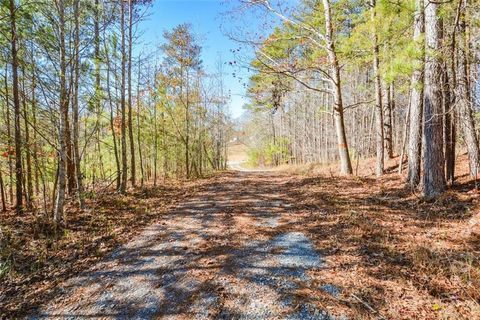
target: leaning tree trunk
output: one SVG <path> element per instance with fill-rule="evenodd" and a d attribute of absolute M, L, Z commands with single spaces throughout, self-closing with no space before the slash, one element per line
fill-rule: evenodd
<path fill-rule="evenodd" d="M 331 74 L 333 80 L 334 116 L 334 120 L 338 146 L 340 162 L 340 170 L 341 174 L 353 174 L 349 153 L 345 130 L 341 83 L 340 68 L 335 49 L 335 46 L 333 38 L 333 26 L 331 20 L 330 0 L 323 0 L 325 20 L 326 32 L 325 37 Z"/>
<path fill-rule="evenodd" d="M 414 33 L 413 40 L 419 45 L 421 58 L 417 62 L 418 64 L 413 73 L 411 79 L 410 117 L 409 122 L 408 153 L 408 165 L 407 184 L 411 187 L 415 187 L 419 184 L 420 180 L 421 148 L 422 130 L 423 96 L 423 88 L 424 80 L 423 76 L 424 62 L 424 50 L 423 37 L 422 35 L 424 31 L 424 5 L 423 0 L 416 0 L 415 5 L 416 10 L 415 10 Z"/>
<path fill-rule="evenodd" d="M 457 72 L 457 76 L 455 92 L 457 100 L 456 100 L 458 108 L 460 124 L 467 148 L 469 157 L 470 175 L 477 178 L 479 166 L 479 151 L 478 140 L 476 135 L 475 124 L 472 112 L 470 92 L 468 77 L 467 49 L 465 12 L 466 8 L 466 0 L 461 0 L 463 9 L 461 12 L 459 28 L 459 39 L 461 39 L 461 43 L 457 46 L 458 59 Z"/>
<path fill-rule="evenodd" d="M 440 19 L 438 11 L 440 4 L 426 0 L 425 3 L 425 30 L 426 48 L 428 51 L 425 67 L 425 88 L 424 111 L 424 121 L 423 152 L 424 156 L 423 171 L 423 196 L 427 198 L 432 198 L 437 196 L 443 192 L 445 188 L 444 161 L 443 146 L 443 137 L 442 82 L 442 71 L 440 59 L 437 55 L 441 48 L 441 28 Z"/>

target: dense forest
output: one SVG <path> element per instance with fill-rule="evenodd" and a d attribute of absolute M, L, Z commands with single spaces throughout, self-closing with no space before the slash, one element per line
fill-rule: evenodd
<path fill-rule="evenodd" d="M 480 0 L 45 0 L 0 0 L 0 319 L 194 319 L 480 319 L 480 195 L 479 189 L 480 53 Z"/>
<path fill-rule="evenodd" d="M 403 160 L 407 161 L 407 184 L 414 188 L 421 185 L 425 196 L 434 197 L 455 181 L 455 159 L 465 148 L 468 152 L 471 176 L 476 177 L 478 173 L 479 157 L 476 118 L 478 111 L 479 40 L 476 35 L 479 29 L 478 1 L 448 1 L 440 3 L 432 1 L 305 1 L 295 9 L 275 5 L 275 1 L 243 1 L 248 6 L 256 6 L 283 21 L 270 35 L 264 38 L 244 40 L 256 48 L 256 59 L 250 64 L 256 71 L 248 90 L 253 100 L 245 126 L 246 132 L 258 132 L 260 128 L 269 128 L 253 138 L 251 156 L 252 162 L 273 165 L 288 163 L 329 162 L 338 160 L 341 174 L 353 174 L 358 159 L 376 156 L 375 174 L 380 177 L 385 171 L 384 159 L 400 155 L 399 173 L 403 170 Z"/>
<path fill-rule="evenodd" d="M 19 1 L 2 1 L 2 93 L 0 130 L 1 144 L 0 178 L 2 210 L 14 205 L 18 213 L 35 208 L 58 224 L 64 219 L 65 199 L 76 199 L 82 208 L 90 191 L 113 186 L 123 194 L 129 186 L 143 185 L 148 181 L 156 185 L 160 179 L 168 177 L 200 177 L 212 170 L 225 168 L 228 119 L 224 111 L 228 98 L 223 91 L 221 61 L 217 74 L 207 74 L 202 67 L 201 52 L 202 48 L 189 24 L 182 24 L 164 33 L 166 41 L 157 52 L 144 52 L 141 47 L 135 48 L 139 31 L 137 27 L 146 13 L 150 1 Z"/>

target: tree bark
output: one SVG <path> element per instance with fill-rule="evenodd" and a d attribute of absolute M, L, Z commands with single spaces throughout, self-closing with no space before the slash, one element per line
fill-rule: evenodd
<path fill-rule="evenodd" d="M 379 176 L 383 175 L 384 171 L 384 128 L 382 100 L 382 93 L 381 80 L 379 67 L 379 56 L 378 37 L 376 33 L 376 29 L 374 26 L 373 31 L 373 68 L 374 72 L 375 94 L 375 111 L 376 133 L 376 175 Z M 375 0 L 371 0 L 371 19 L 374 25 L 375 23 L 375 10 L 376 2 Z"/>
<path fill-rule="evenodd" d="M 73 115 L 73 144 L 74 162 L 76 181 L 76 188 L 77 198 L 81 209 L 85 209 L 85 203 L 83 193 L 83 180 L 81 168 L 81 157 L 79 147 L 79 115 L 78 96 L 80 72 L 80 61 L 79 50 L 80 42 L 79 35 L 80 37 L 79 16 L 79 0 L 75 0 L 74 3 L 75 28 L 74 43 L 74 66 L 73 99 L 72 103 Z M 98 46 L 96 38 L 95 51 L 96 56 L 98 60 Z M 98 22 L 95 23 L 95 35 L 98 36 Z M 98 21 L 97 15 L 95 20 Z M 97 6 L 95 10 L 99 10 Z"/>
<path fill-rule="evenodd" d="M 144 170 L 143 157 L 141 141 L 141 137 L 140 122 L 141 113 L 140 106 L 141 108 L 140 101 L 140 57 L 139 59 L 137 83 L 136 98 L 137 108 L 137 118 L 136 116 L 137 124 L 137 140 L 139 156 L 141 180 L 141 185 L 143 188 L 145 179 L 144 176 Z M 155 139 L 157 138 L 155 133 Z"/>
<path fill-rule="evenodd" d="M 110 129 L 112 133 L 113 147 L 114 154 L 117 174 L 116 177 L 116 189 L 120 191 L 121 183 L 121 166 L 118 151 L 117 139 L 115 131 L 114 118 L 114 108 L 112 103 L 113 99 L 111 94 L 110 81 L 110 62 L 108 52 L 106 54 L 106 64 L 107 68 L 106 73 L 106 80 L 108 100 L 110 111 Z"/>
<path fill-rule="evenodd" d="M 126 63 L 125 40 L 125 8 L 124 1 L 122 0 L 120 5 L 121 11 L 120 23 L 121 37 L 121 90 L 120 94 L 121 114 L 121 142 L 122 168 L 121 177 L 120 192 L 125 194 L 127 183 L 127 169 L 128 171 L 127 162 L 126 124 L 126 117 L 125 88 L 125 67 Z"/>
<path fill-rule="evenodd" d="M 20 112 L 18 68 L 17 43 L 16 14 L 16 8 L 14 0 L 10 0 L 9 4 L 10 16 L 11 45 L 12 67 L 12 77 L 14 113 L 14 129 L 15 151 L 15 167 L 16 189 L 16 209 L 17 213 L 21 213 L 23 209 L 22 180 L 23 180 L 21 145 L 22 144 L 21 137 Z"/>
<path fill-rule="evenodd" d="M 393 139 L 393 113 L 395 106 L 395 92 L 394 85 L 392 82 L 387 89 L 387 104 L 385 110 L 384 118 L 385 148 L 388 156 L 391 160 L 394 156 Z"/>
<path fill-rule="evenodd" d="M 0 169 L 0 193 L 2 205 L 2 211 L 6 211 L 7 210 L 6 205 L 6 197 L 4 185 L 3 176 L 1 166 Z"/>
<path fill-rule="evenodd" d="M 56 3 L 59 15 L 59 44 L 60 68 L 59 73 L 60 90 L 59 113 L 59 128 L 58 132 L 59 146 L 58 155 L 59 153 L 58 164 L 57 187 L 56 194 L 56 198 L 54 210 L 54 221 L 56 225 L 60 224 L 63 219 L 63 214 L 65 198 L 66 180 L 66 162 L 67 158 L 66 139 L 66 126 L 68 123 L 68 102 L 66 86 L 66 68 L 65 45 L 65 12 L 63 0 L 58 0 Z"/>
<path fill-rule="evenodd" d="M 412 104 L 408 103 L 408 108 L 407 113 L 405 118 L 404 131 L 404 132 L 401 145 L 401 150 L 399 162 L 398 173 L 401 174 L 403 169 L 404 156 L 405 152 L 406 142 L 408 134 L 409 126 L 410 112 L 411 112 L 410 108 Z"/>
<path fill-rule="evenodd" d="M 153 103 L 153 113 L 154 137 L 154 141 L 153 160 L 153 164 L 154 170 L 153 174 L 154 180 L 152 185 L 157 186 L 157 167 L 158 147 L 158 141 L 157 120 L 157 107 L 155 103 Z M 162 115 L 162 127 L 165 128 L 163 114 Z M 164 161 L 164 172 L 166 172 L 166 161 Z M 164 138 L 161 140 L 163 141 L 166 139 Z M 164 159 L 166 157 L 165 153 L 164 155 Z"/>
<path fill-rule="evenodd" d="M 457 47 L 458 58 L 456 87 L 455 89 L 456 101 L 458 109 L 460 124 L 467 148 L 469 157 L 470 175 L 473 177 L 477 177 L 479 168 L 479 151 L 478 140 L 475 128 L 475 123 L 472 112 L 471 97 L 468 75 L 469 74 L 468 69 L 467 49 L 468 43 L 466 40 L 466 29 L 465 12 L 467 9 L 466 0 L 462 0 L 462 8 L 460 11 L 459 38 L 461 42 Z"/>
<path fill-rule="evenodd" d="M 187 68 L 186 77 L 186 91 L 185 114 L 185 161 L 186 179 L 190 178 L 190 102 L 189 98 L 190 94 L 189 85 L 190 84 L 189 79 L 189 73 Z"/>
<path fill-rule="evenodd" d="M 5 96 L 6 116 L 7 136 L 8 156 L 9 178 L 9 200 L 12 205 L 13 203 L 13 176 L 14 174 L 12 157 L 13 145 L 12 137 L 11 132 L 11 128 L 10 105 L 9 101 L 8 80 L 8 69 L 6 64 L 5 71 Z"/>
<path fill-rule="evenodd" d="M 445 160 L 445 166 L 446 182 L 451 185 L 454 181 L 455 173 L 455 139 L 456 135 L 455 124 L 455 111 L 451 103 L 452 101 L 450 93 L 451 93 L 451 84 L 447 70 L 448 70 L 447 64 L 444 64 L 443 81 L 443 101 L 444 123 L 444 134 Z"/>
<path fill-rule="evenodd" d="M 35 180 L 35 192 L 37 196 L 40 192 L 40 187 L 39 185 L 40 181 L 39 172 L 40 169 L 38 163 L 38 150 L 39 150 L 38 146 L 37 129 L 37 110 L 36 87 L 36 81 L 37 77 L 36 74 L 36 65 L 34 57 L 34 49 L 32 46 L 31 50 L 32 70 L 31 92 L 32 116 L 32 124 L 34 129 L 33 132 L 33 161 L 35 170 L 34 174 Z"/>
<path fill-rule="evenodd" d="M 445 186 L 443 138 L 442 93 L 441 82 L 442 84 L 442 72 L 440 60 L 437 54 L 441 49 L 441 27 L 440 18 L 438 12 L 440 5 L 436 2 L 425 0 L 425 34 L 427 54 L 425 66 L 425 87 L 424 110 L 424 121 L 423 150 L 424 155 L 423 174 L 423 196 L 427 198 L 433 198 L 443 193 Z"/>
<path fill-rule="evenodd" d="M 422 36 L 424 29 L 424 5 L 423 0 L 416 0 L 415 5 L 415 15 L 413 40 L 421 47 L 421 58 L 418 62 L 419 64 L 415 69 L 412 75 L 411 82 L 410 114 L 409 125 L 408 154 L 408 164 L 407 185 L 413 188 L 418 186 L 420 182 L 421 160 L 422 124 L 424 85 L 424 77 L 423 73 L 424 67 L 424 46 Z"/>
<path fill-rule="evenodd" d="M 132 37 L 133 21 L 133 11 L 134 9 L 133 0 L 128 0 L 129 6 L 129 11 L 128 42 L 129 40 L 128 49 L 128 121 L 129 141 L 131 162 L 130 166 L 131 174 L 131 182 L 132 186 L 136 186 L 136 177 L 135 154 L 135 149 L 133 132 L 132 101 L 132 51 L 133 41 Z"/>
<path fill-rule="evenodd" d="M 341 174 L 353 174 L 346 136 L 344 120 L 344 115 L 342 95 L 341 82 L 340 68 L 336 54 L 333 36 L 333 26 L 331 20 L 331 15 L 330 0 L 323 0 L 324 11 L 325 19 L 326 33 L 325 37 L 329 62 L 330 66 L 331 76 L 333 80 L 333 88 L 334 92 L 333 96 L 334 100 L 334 119 L 340 162 L 340 170 Z"/>
<path fill-rule="evenodd" d="M 28 209 L 32 209 L 33 190 L 32 175 L 31 146 L 29 124 L 28 125 L 29 119 L 28 105 L 26 99 L 26 94 L 25 77 L 26 79 L 25 69 L 22 68 L 23 80 L 22 93 L 24 126 L 25 134 L 24 148 L 25 150 L 25 175 L 24 175 L 26 187 L 25 190 L 25 197 L 26 205 Z"/>
<path fill-rule="evenodd" d="M 67 115 L 66 117 L 65 132 L 66 154 L 66 163 L 67 167 L 66 171 L 67 177 L 67 191 L 69 195 L 74 195 L 76 188 L 76 176 L 75 171 L 76 173 L 74 157 L 73 142 L 70 122 L 69 109 L 69 99 L 68 95 L 69 95 L 68 89 L 66 89 L 67 93 L 66 108 Z"/>

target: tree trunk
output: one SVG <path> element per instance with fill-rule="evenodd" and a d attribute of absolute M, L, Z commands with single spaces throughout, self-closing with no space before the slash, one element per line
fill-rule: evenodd
<path fill-rule="evenodd" d="M 25 82 L 26 74 L 23 68 L 23 84 L 22 88 L 23 104 L 23 112 L 25 135 L 24 147 L 25 151 L 25 176 L 26 190 L 25 195 L 26 205 L 28 209 L 32 208 L 33 191 L 32 174 L 31 148 L 30 135 L 28 119 L 28 108 L 26 98 L 26 89 Z"/>
<path fill-rule="evenodd" d="M 33 159 L 35 171 L 34 175 L 35 179 L 35 193 L 38 195 L 40 192 L 40 188 L 39 183 L 40 183 L 38 159 L 38 153 L 39 147 L 38 149 L 37 126 L 37 117 L 36 115 L 37 111 L 36 88 L 36 66 L 34 56 L 34 50 L 32 46 L 31 50 L 32 66 L 32 72 L 31 93 L 32 115 L 32 124 L 34 129 L 33 132 Z"/>
<path fill-rule="evenodd" d="M 189 94 L 190 96 L 189 87 L 189 73 L 187 69 L 186 76 L 186 93 L 185 114 L 185 163 L 186 175 L 187 179 L 190 178 L 190 107 Z"/>
<path fill-rule="evenodd" d="M 403 169 L 404 156 L 405 152 L 406 142 L 408 134 L 409 127 L 410 111 L 411 103 L 408 103 L 408 108 L 407 113 L 405 118 L 404 131 L 401 145 L 401 149 L 399 162 L 398 173 L 401 174 Z"/>
<path fill-rule="evenodd" d="M 73 79 L 70 77 L 69 88 L 66 84 L 66 110 L 67 114 L 65 120 L 65 132 L 66 154 L 66 169 L 67 185 L 67 189 L 68 195 L 73 195 L 76 190 L 76 174 L 73 142 L 71 128 L 69 111 L 70 98 L 71 90 L 73 86 Z M 74 76 L 74 64 L 70 62 L 70 56 L 68 64 L 71 66 L 71 71 L 70 76 Z M 67 48 L 66 46 L 65 51 L 66 53 Z M 62 0 L 60 1 L 66 1 Z M 70 46 L 70 44 L 67 45 Z"/>
<path fill-rule="evenodd" d="M 66 126 L 68 122 L 68 102 L 66 86 L 66 69 L 65 46 L 65 28 L 64 5 L 63 0 L 58 0 L 57 5 L 59 13 L 59 31 L 60 69 L 59 80 L 60 84 L 59 121 L 59 130 L 58 134 L 59 144 L 59 150 L 58 169 L 56 197 L 54 212 L 54 221 L 56 225 L 61 224 L 63 217 L 63 212 L 65 199 L 66 179 L 66 160 L 67 156 L 66 141 Z"/>
<path fill-rule="evenodd" d="M 154 139 L 153 162 L 154 171 L 153 173 L 154 179 L 153 183 L 155 187 L 157 184 L 157 167 L 158 147 L 158 142 L 157 121 L 157 107 L 155 103 L 153 105 L 153 109 Z M 165 125 L 164 127 L 163 115 L 162 117 L 162 126 L 164 129 Z M 164 166 L 164 172 L 166 172 L 165 165 Z M 162 139 L 163 142 L 166 139 Z M 166 155 L 163 156 L 166 157 Z"/>
<path fill-rule="evenodd" d="M 135 186 L 136 182 L 135 150 L 133 133 L 132 100 L 132 49 L 133 41 L 132 37 L 133 21 L 133 11 L 134 9 L 133 0 L 128 0 L 129 6 L 129 24 L 128 31 L 129 33 L 128 38 L 129 42 L 128 49 L 128 122 L 129 140 L 131 163 L 131 182 L 132 186 Z"/>
<path fill-rule="evenodd" d="M 69 195 L 75 194 L 76 186 L 76 176 L 75 172 L 76 172 L 75 166 L 73 146 L 72 141 L 72 135 L 70 127 L 70 116 L 68 115 L 69 111 L 69 105 L 68 88 L 67 91 L 66 110 L 67 114 L 65 126 L 65 132 L 66 154 L 66 163 L 67 167 L 66 171 L 67 177 L 67 191 Z"/>
<path fill-rule="evenodd" d="M 79 20 L 79 0 L 75 0 L 74 5 L 75 26 L 74 47 L 74 66 L 73 99 L 72 103 L 73 113 L 73 147 L 76 182 L 76 192 L 80 208 L 84 210 L 85 204 L 83 193 L 83 180 L 81 168 L 81 157 L 79 147 L 79 116 L 78 95 L 80 71 L 80 61 L 79 50 L 80 42 L 79 35 L 80 37 Z M 98 37 L 98 22 L 95 23 L 95 36 Z M 98 46 L 96 38 L 95 51 L 98 60 Z M 95 78 L 99 80 L 99 75 Z M 95 21 L 98 21 L 97 16 Z M 98 10 L 97 6 L 96 10 Z M 97 101 L 98 97 L 96 97 Z"/>
<path fill-rule="evenodd" d="M 454 181 L 455 165 L 455 139 L 456 135 L 455 124 L 455 111 L 451 103 L 452 100 L 450 95 L 451 87 L 447 70 L 448 70 L 447 64 L 444 65 L 443 80 L 443 102 L 444 124 L 444 138 L 445 156 L 446 182 L 451 185 Z"/>
<path fill-rule="evenodd" d="M 11 132 L 11 127 L 10 106 L 9 102 L 8 83 L 8 75 L 7 64 L 5 70 L 5 96 L 6 116 L 7 136 L 8 156 L 9 178 L 9 199 L 11 204 L 13 204 L 13 167 L 12 154 L 13 148 L 13 144 Z"/>
<path fill-rule="evenodd" d="M 479 152 L 478 139 L 476 135 L 475 124 L 472 112 L 470 87 L 469 87 L 467 54 L 468 50 L 468 43 L 466 40 L 466 29 L 465 12 L 467 9 L 466 0 L 461 0 L 463 9 L 460 11 L 459 38 L 461 42 L 457 47 L 458 58 L 456 87 L 455 92 L 459 115 L 460 125 L 466 144 L 469 156 L 470 174 L 471 176 L 476 178 L 478 176 L 479 162 Z"/>
<path fill-rule="evenodd" d="M 144 184 L 144 174 L 143 155 L 142 150 L 141 141 L 140 118 L 141 114 L 140 105 L 140 57 L 139 59 L 137 83 L 137 88 L 136 92 L 137 98 L 136 97 L 137 109 L 137 118 L 136 116 L 137 124 L 137 140 L 139 156 L 140 167 L 141 179 L 141 185 L 143 188 Z M 155 138 L 156 140 L 156 135 Z"/>
<path fill-rule="evenodd" d="M 375 111 L 376 133 L 376 176 L 382 176 L 384 172 L 384 128 L 382 100 L 382 93 L 381 80 L 379 67 L 379 56 L 378 37 L 376 33 L 376 29 L 374 26 L 373 31 L 373 68 L 374 72 L 375 92 Z M 375 26 L 375 10 L 376 2 L 375 0 L 371 0 L 371 20 Z"/>
<path fill-rule="evenodd" d="M 2 170 L 0 166 L 0 193 L 2 205 L 2 211 L 6 211 L 6 196 L 4 187 L 4 183 L 3 179 Z"/>
<path fill-rule="evenodd" d="M 341 174 L 353 174 L 349 153 L 345 130 L 343 105 L 341 83 L 340 68 L 336 54 L 333 36 L 333 26 L 331 20 L 330 0 L 323 0 L 325 20 L 326 30 L 325 41 L 326 39 L 327 50 L 333 84 L 333 88 L 334 92 L 333 96 L 334 100 L 334 119 L 340 162 L 340 170 Z"/>
<path fill-rule="evenodd" d="M 121 102 L 121 144 L 122 166 L 120 192 L 122 193 L 126 193 L 127 179 L 127 158 L 126 127 L 126 119 L 125 86 L 125 67 L 126 63 L 125 40 L 125 8 L 124 1 L 121 1 L 120 7 L 121 9 L 120 25 L 121 35 L 121 90 L 120 94 Z"/>
<path fill-rule="evenodd" d="M 443 147 L 443 129 L 442 90 L 441 86 L 442 82 L 442 71 L 439 57 L 435 55 L 441 50 L 441 26 L 438 11 L 440 5 L 438 3 L 425 0 L 425 31 L 426 47 L 429 53 L 427 56 L 425 66 L 425 87 L 424 110 L 424 125 L 423 148 L 424 159 L 423 170 L 423 196 L 427 198 L 433 198 L 444 192 L 445 187 L 444 160 Z"/>
<path fill-rule="evenodd" d="M 111 70 L 110 65 L 110 60 L 109 55 L 108 46 L 105 42 L 105 50 L 106 68 L 107 66 L 106 75 L 106 81 L 108 100 L 110 111 L 110 128 L 112 135 L 113 145 L 117 175 L 116 176 L 116 189 L 120 191 L 121 185 L 121 168 L 119 156 L 118 151 L 117 139 L 115 131 L 114 116 L 113 98 L 111 93 L 110 76 Z M 118 106 L 117 109 L 118 111 Z"/>
<path fill-rule="evenodd" d="M 384 126 L 385 140 L 385 144 L 387 155 L 391 160 L 394 156 L 393 139 L 393 111 L 395 107 L 395 96 L 394 85 L 393 83 L 388 86 L 387 91 L 387 103 L 385 111 L 385 116 L 384 120 L 385 122 Z"/>
<path fill-rule="evenodd" d="M 424 31 L 424 5 L 423 0 L 416 0 L 415 5 L 415 9 L 414 32 L 413 39 L 420 48 L 421 54 L 421 58 L 416 62 L 418 63 L 412 75 L 411 82 L 410 114 L 409 125 L 408 154 L 408 165 L 407 184 L 412 188 L 417 187 L 420 182 L 421 147 L 422 131 L 423 97 L 424 91 L 423 87 L 424 81 L 424 77 L 423 73 L 424 67 L 424 50 L 423 37 L 422 35 Z"/>
<path fill-rule="evenodd" d="M 19 87 L 18 74 L 17 38 L 16 21 L 16 8 L 14 0 L 10 0 L 9 5 L 10 14 L 11 42 L 12 70 L 14 114 L 14 128 L 15 150 L 15 167 L 16 189 L 16 209 L 17 213 L 21 213 L 23 209 L 22 184 L 23 178 L 22 164 L 21 145 L 22 144 L 21 137 L 20 112 Z"/>

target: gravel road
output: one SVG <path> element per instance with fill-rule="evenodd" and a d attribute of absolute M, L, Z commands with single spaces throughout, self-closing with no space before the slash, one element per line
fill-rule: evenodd
<path fill-rule="evenodd" d="M 219 178 L 165 216 L 162 223 L 150 226 L 126 245 L 119 248 L 106 259 L 80 275 L 62 284 L 62 293 L 48 305 L 40 309 L 31 319 L 228 319 L 336 319 L 315 307 L 314 297 L 307 298 L 298 294 L 301 290 L 313 286 L 309 272 L 325 266 L 324 260 L 304 233 L 285 229 L 286 217 L 292 214 L 292 203 L 282 189 L 283 180 L 272 172 L 235 172 Z M 337 287 L 329 288 L 324 290 L 338 295 Z"/>

